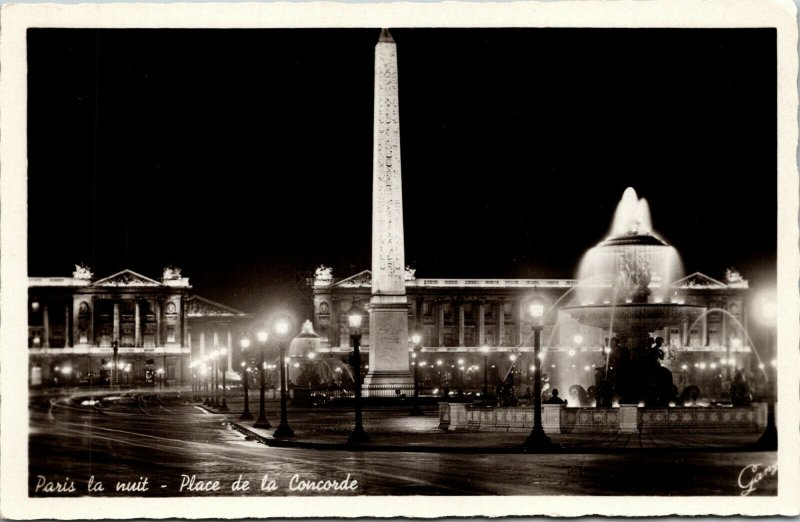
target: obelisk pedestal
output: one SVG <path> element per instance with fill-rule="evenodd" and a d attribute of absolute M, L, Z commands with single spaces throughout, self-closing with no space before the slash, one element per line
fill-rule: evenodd
<path fill-rule="evenodd" d="M 388 30 L 384 29 L 376 46 L 375 58 L 373 173 L 372 268 L 372 294 L 369 306 L 370 316 L 370 344 L 369 371 L 364 382 L 366 396 L 395 396 L 396 388 L 407 394 L 414 386 L 409 364 L 408 305 L 405 290 L 404 243 L 398 98 L 397 64 L 396 45 Z"/>

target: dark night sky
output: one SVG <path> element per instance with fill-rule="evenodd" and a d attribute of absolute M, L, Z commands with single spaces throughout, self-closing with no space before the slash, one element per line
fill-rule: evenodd
<path fill-rule="evenodd" d="M 392 29 L 398 45 L 406 258 L 421 277 L 573 277 L 583 252 L 605 237 L 622 190 L 631 185 L 650 203 L 654 228 L 681 253 L 687 272 L 701 271 L 720 279 L 726 267 L 735 266 L 754 284 L 774 284 L 776 248 L 776 43 L 774 30 L 450 29 Z M 373 79 L 373 58 L 379 30 L 35 30 L 29 30 L 29 274 L 62 277 L 85 260 L 100 277 L 127 267 L 155 278 L 169 261 L 181 267 L 199 294 L 257 313 L 293 286 L 294 273 L 325 263 L 340 277 L 370 267 Z"/>

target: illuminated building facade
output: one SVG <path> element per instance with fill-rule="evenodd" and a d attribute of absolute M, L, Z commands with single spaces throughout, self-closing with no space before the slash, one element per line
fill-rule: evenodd
<path fill-rule="evenodd" d="M 594 384 L 596 372 L 605 365 L 604 348 L 608 345 L 609 331 L 580 324 L 558 309 L 571 301 L 577 279 L 446 279 L 416 278 L 410 269 L 406 274 L 409 332 L 421 334 L 423 350 L 419 358 L 425 365 L 419 369 L 426 384 L 479 389 L 483 382 L 484 360 L 488 365 L 488 380 L 497 382 L 512 374 L 518 385 L 527 382 L 533 373 L 531 325 L 525 306 L 534 294 L 554 309 L 546 316 L 542 337 L 545 354 L 543 370 L 548 373 L 553 386 L 579 384 L 585 387 Z M 715 380 L 726 380 L 728 369 L 749 368 L 754 365 L 751 348 L 745 332 L 748 282 L 731 270 L 723 282 L 697 272 L 670 284 L 670 292 L 677 302 L 703 306 L 708 311 L 694 324 L 685 323 L 670 325 L 652 333 L 654 337 L 663 337 L 667 355 L 663 363 L 673 371 L 674 382 L 681 389 L 688 383 L 704 383 L 706 391 L 716 388 Z M 320 351 L 342 359 L 351 350 L 346 312 L 355 304 L 367 310 L 370 297 L 371 273 L 367 270 L 346 278 L 334 279 L 329 268 L 321 267 L 312 283 L 314 302 L 314 329 L 321 338 Z M 369 336 L 364 332 L 364 351 L 369 352 Z"/>
<path fill-rule="evenodd" d="M 238 332 L 240 322 L 250 320 L 248 314 L 190 294 L 191 288 L 188 278 L 182 277 L 179 268 L 165 267 L 161 280 L 156 280 L 129 270 L 125 270 L 97 280 L 86 266 L 77 266 L 71 277 L 30 277 L 28 301 L 28 343 L 31 385 L 104 385 L 114 379 L 118 384 L 153 385 L 161 374 L 165 384 L 189 382 L 189 361 L 192 356 L 202 356 L 207 346 L 231 346 L 231 331 Z M 117 364 L 114 368 L 115 343 Z M 196 346 L 193 351 L 193 334 Z"/>

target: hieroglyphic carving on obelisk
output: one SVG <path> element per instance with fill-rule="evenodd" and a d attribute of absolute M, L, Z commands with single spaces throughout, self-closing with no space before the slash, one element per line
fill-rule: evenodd
<path fill-rule="evenodd" d="M 405 269 L 399 121 L 397 47 L 388 30 L 383 29 L 375 52 L 373 175 L 372 264 L 372 297 L 370 303 L 370 359 L 369 372 L 365 381 L 368 394 L 377 395 L 379 390 L 369 390 L 369 385 L 406 386 L 412 384 L 408 356 L 408 306 L 405 291 Z"/>

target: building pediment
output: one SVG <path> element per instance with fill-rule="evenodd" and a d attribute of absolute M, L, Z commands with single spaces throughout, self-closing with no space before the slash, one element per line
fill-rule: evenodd
<path fill-rule="evenodd" d="M 699 272 L 696 272 L 671 284 L 670 287 L 677 288 L 681 288 L 724 289 L 728 288 L 728 285 L 724 283 Z"/>
<path fill-rule="evenodd" d="M 127 269 L 94 282 L 92 286 L 99 287 L 159 287 L 164 286 L 160 282 Z"/>
<path fill-rule="evenodd" d="M 192 318 L 213 317 L 226 317 L 233 318 L 240 317 L 244 318 L 252 316 L 251 315 L 236 309 L 196 295 L 187 298 L 186 303 L 188 317 Z"/>
<path fill-rule="evenodd" d="M 365 270 L 354 275 L 336 282 L 333 286 L 342 287 L 356 287 L 371 286 L 372 282 L 372 275 L 370 270 Z"/>

